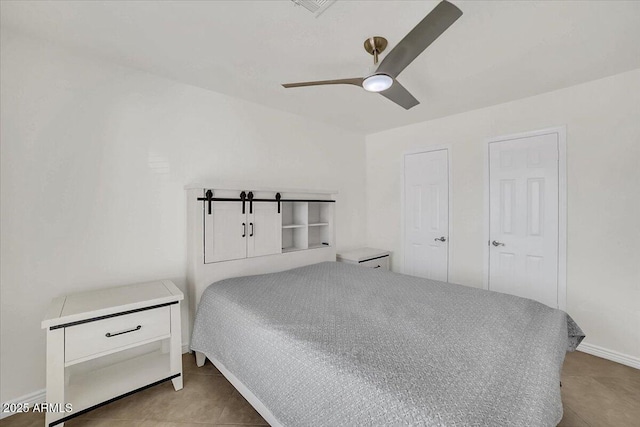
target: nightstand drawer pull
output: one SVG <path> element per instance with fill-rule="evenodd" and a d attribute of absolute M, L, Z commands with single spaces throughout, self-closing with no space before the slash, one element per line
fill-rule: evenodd
<path fill-rule="evenodd" d="M 137 327 L 127 330 L 115 333 L 107 333 L 104 335 L 108 338 L 136 331 L 140 330 L 142 327 L 142 325 L 138 325 Z"/>
<path fill-rule="evenodd" d="M 358 265 L 369 268 L 381 270 L 389 270 L 389 256 L 384 256 L 382 257 L 378 257 L 364 261 L 359 262 Z"/>

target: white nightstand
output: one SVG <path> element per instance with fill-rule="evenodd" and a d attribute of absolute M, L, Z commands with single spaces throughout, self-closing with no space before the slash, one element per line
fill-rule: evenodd
<path fill-rule="evenodd" d="M 180 301 L 184 299 L 183 294 L 170 280 L 159 281 L 105 289 L 75 294 L 53 299 L 41 328 L 47 329 L 47 350 L 46 401 L 48 405 L 60 404 L 46 415 L 46 426 L 62 425 L 67 420 L 117 399 L 171 379 L 175 390 L 181 390 L 182 384 Z M 147 344 L 157 346 L 156 350 L 136 355 L 134 349 Z M 99 358 L 106 357 L 109 364 L 101 366 Z"/>
<path fill-rule="evenodd" d="M 349 263 L 371 268 L 378 268 L 386 270 L 389 270 L 390 266 L 390 256 L 391 252 L 384 250 L 369 248 L 359 248 L 359 249 L 337 253 L 337 261 L 342 262 Z"/>

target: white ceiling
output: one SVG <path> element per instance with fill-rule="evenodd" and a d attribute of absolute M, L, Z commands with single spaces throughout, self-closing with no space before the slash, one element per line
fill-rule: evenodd
<path fill-rule="evenodd" d="M 406 111 L 382 97 L 353 86 L 335 86 L 283 89 L 280 83 L 364 76 L 373 62 L 361 45 L 370 35 L 382 35 L 390 41 L 388 51 L 436 5 L 437 1 L 355 1 L 339 0 L 318 18 L 287 0 L 279 1 L 179 1 L 111 1 L 1 1 L 1 26 L 83 50 L 114 62 L 286 111 L 296 113 L 359 132 L 369 133 L 521 98 L 611 75 L 640 67 L 640 1 L 452 1 L 464 12 L 463 16 L 400 75 L 399 81 L 422 102 L 418 107 Z"/>

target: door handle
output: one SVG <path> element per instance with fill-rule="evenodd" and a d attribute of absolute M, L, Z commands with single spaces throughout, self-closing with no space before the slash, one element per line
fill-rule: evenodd
<path fill-rule="evenodd" d="M 242 222 L 244 223 L 242 223 L 243 231 L 242 237 L 246 237 L 246 223 Z"/>
<path fill-rule="evenodd" d="M 501 242 L 495 241 L 496 240 L 492 241 L 492 245 L 495 247 L 501 246 L 505 246 L 505 244 Z"/>
<path fill-rule="evenodd" d="M 446 242 L 444 241 L 448 240 L 443 236 L 439 238 L 435 238 L 434 241 Z"/>
<path fill-rule="evenodd" d="M 254 224 L 252 223 L 250 223 L 251 231 L 249 236 L 252 237 L 254 234 Z"/>

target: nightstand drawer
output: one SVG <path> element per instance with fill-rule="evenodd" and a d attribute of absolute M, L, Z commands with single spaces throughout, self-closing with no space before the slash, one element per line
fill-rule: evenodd
<path fill-rule="evenodd" d="M 380 258 L 359 262 L 358 265 L 365 267 L 371 268 L 375 268 L 380 269 L 389 270 L 389 256 L 385 256 Z"/>
<path fill-rule="evenodd" d="M 162 307 L 85 323 L 65 328 L 65 362 L 67 363 L 86 358 L 93 355 L 108 354 L 124 347 L 128 347 L 170 336 L 170 306 Z"/>

